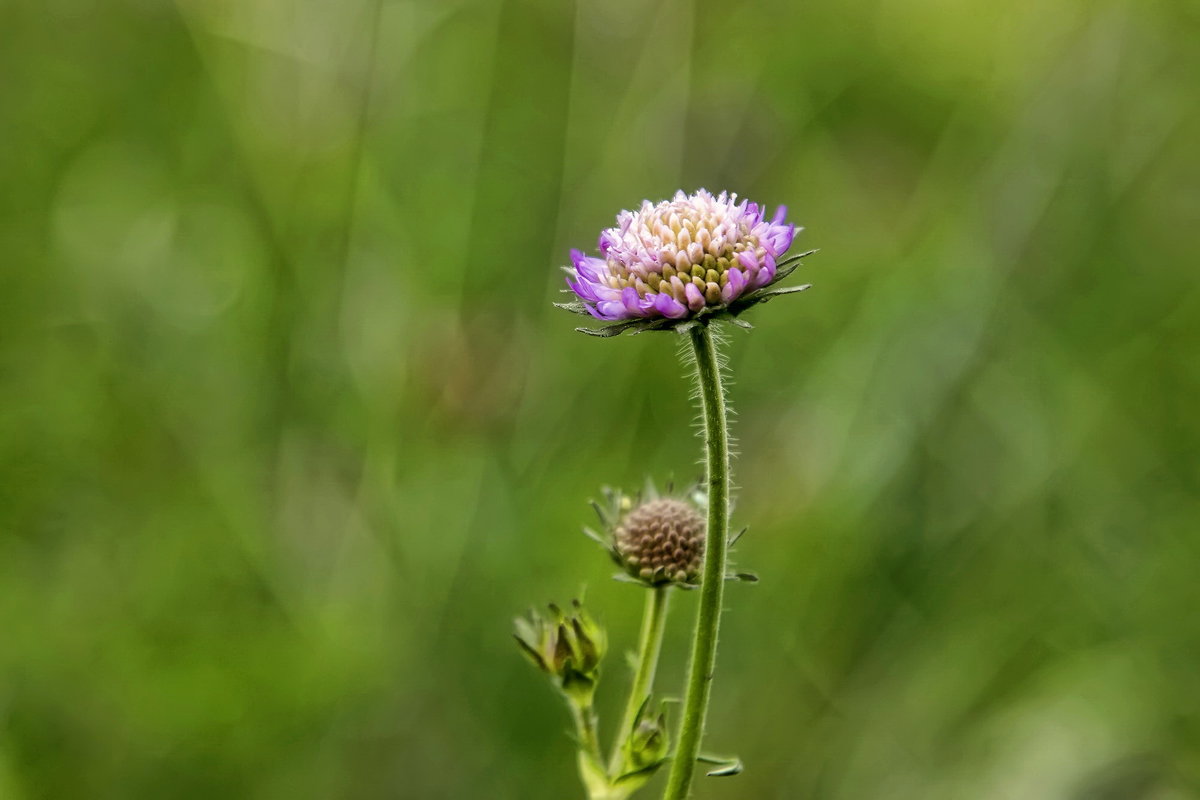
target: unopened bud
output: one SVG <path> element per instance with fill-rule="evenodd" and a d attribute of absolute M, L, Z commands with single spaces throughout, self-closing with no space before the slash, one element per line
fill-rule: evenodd
<path fill-rule="evenodd" d="M 538 668 L 547 673 L 564 692 L 591 694 L 599 675 L 599 666 L 606 647 L 606 636 L 604 631 L 586 612 L 579 601 L 575 599 L 570 613 L 564 613 L 556 604 L 549 605 L 550 616 L 544 616 L 532 611 L 528 618 L 516 618 L 514 637 L 525 654 Z"/>

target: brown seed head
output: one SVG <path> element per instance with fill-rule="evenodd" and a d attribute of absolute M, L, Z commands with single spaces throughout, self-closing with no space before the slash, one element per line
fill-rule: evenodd
<path fill-rule="evenodd" d="M 626 515 L 615 531 L 616 548 L 630 574 L 644 581 L 655 584 L 674 583 L 695 583 L 699 577 L 704 550 L 705 521 L 693 506 L 683 501 L 671 498 L 662 498 L 643 503 Z"/>

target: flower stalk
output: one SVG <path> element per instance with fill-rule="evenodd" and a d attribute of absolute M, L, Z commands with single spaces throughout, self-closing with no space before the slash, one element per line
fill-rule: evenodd
<path fill-rule="evenodd" d="M 593 692 L 578 695 L 565 695 L 570 709 L 575 728 L 578 767 L 581 780 L 587 791 L 589 800 L 606 800 L 610 795 L 610 781 L 602 765 L 596 717 L 593 705 Z"/>
<path fill-rule="evenodd" d="M 688 796 L 699 754 L 714 673 L 728 549 L 730 473 L 727 413 L 715 341 L 709 325 L 698 325 L 689 331 L 694 357 L 705 431 L 708 514 L 705 554 L 689 672 L 676 753 L 673 757 L 663 800 L 682 800 Z"/>
<path fill-rule="evenodd" d="M 636 668 L 625 710 L 612 751 L 609 763 L 609 774 L 620 776 L 635 766 L 629 763 L 627 744 L 637 725 L 639 712 L 650 696 L 660 654 L 669 603 L 668 585 L 660 585 L 648 590 L 640 635 Z"/>

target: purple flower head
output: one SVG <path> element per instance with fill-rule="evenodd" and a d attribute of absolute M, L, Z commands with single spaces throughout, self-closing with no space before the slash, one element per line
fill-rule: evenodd
<path fill-rule="evenodd" d="M 598 258 L 573 250 L 567 283 L 580 302 L 573 310 L 582 310 L 603 321 L 651 320 L 663 323 L 653 327 L 670 327 L 665 321 L 689 319 L 723 310 L 740 311 L 738 302 L 782 278 L 779 260 L 789 248 L 798 229 L 784 221 L 786 208 L 781 206 L 769 220 L 763 207 L 724 192 L 715 197 L 703 188 L 690 196 L 678 191 L 672 200 L 653 204 L 646 200 L 637 211 L 622 211 L 617 218 L 617 225 L 600 233 Z"/>

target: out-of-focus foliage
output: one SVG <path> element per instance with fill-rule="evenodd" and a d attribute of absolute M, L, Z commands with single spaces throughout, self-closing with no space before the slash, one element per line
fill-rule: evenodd
<path fill-rule="evenodd" d="M 736 556 L 762 583 L 731 586 L 707 745 L 744 758 L 744 775 L 701 780 L 696 797 L 855 800 L 1181 800 L 1200 796 L 1200 235 L 1200 11 L 1187 0 L 898 1 L 466 0 L 8 0 L 0 9 L 0 798 L 565 798 L 578 792 L 559 702 L 513 647 L 509 620 L 523 608 L 587 590 L 614 646 L 600 691 L 610 725 L 626 678 L 619 655 L 635 641 L 640 589 L 610 581 L 611 564 L 577 531 L 601 482 L 638 487 L 646 474 L 694 478 L 699 448 L 673 336 L 654 334 L 599 341 L 571 332 L 576 319 L 554 309 L 569 246 L 589 247 L 620 208 L 702 185 L 785 205 L 807 229 L 796 246 L 822 248 L 796 275 L 816 288 L 754 312 L 755 332 L 729 332 L 740 490 L 734 525 L 751 524 Z M 677 597 L 660 682 L 678 687 L 695 595 Z"/>

